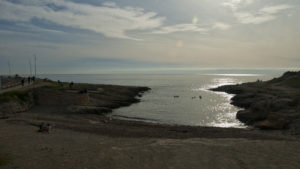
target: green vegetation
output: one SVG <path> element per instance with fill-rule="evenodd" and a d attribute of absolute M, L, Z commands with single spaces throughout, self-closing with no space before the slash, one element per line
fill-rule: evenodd
<path fill-rule="evenodd" d="M 0 102 L 19 101 L 17 102 L 23 103 L 27 102 L 29 99 L 29 94 L 30 90 L 25 90 L 27 91 L 12 91 L 6 92 L 0 95 Z"/>
<path fill-rule="evenodd" d="M 63 89 L 63 87 L 56 85 L 52 85 L 50 86 L 44 86 L 39 88 L 44 89 L 55 90 L 59 90 Z"/>

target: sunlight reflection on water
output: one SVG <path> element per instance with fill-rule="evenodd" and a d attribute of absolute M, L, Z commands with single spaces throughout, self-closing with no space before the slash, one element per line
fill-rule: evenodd
<path fill-rule="evenodd" d="M 242 128 L 247 127 L 240 122 L 236 120 L 236 112 L 240 109 L 230 104 L 231 100 L 231 98 L 235 96 L 232 94 L 228 94 L 224 92 L 215 92 L 208 89 L 210 89 L 215 88 L 220 86 L 237 84 L 243 82 L 235 78 L 228 77 L 224 78 L 215 78 L 213 79 L 211 84 L 207 84 L 203 86 L 204 87 L 198 89 L 194 89 L 194 91 L 201 90 L 207 92 L 211 92 L 216 94 L 228 101 L 221 103 L 211 104 L 211 109 L 215 112 L 220 112 L 216 114 L 216 120 L 207 124 L 208 126 L 223 127 L 231 127 Z M 210 100 L 211 103 L 216 102 L 216 100 Z"/>
<path fill-rule="evenodd" d="M 262 80 L 271 78 L 269 77 L 260 75 L 254 76 L 242 75 L 244 76 L 235 75 L 189 75 L 185 74 L 181 75 L 154 75 L 51 75 L 47 75 L 48 78 L 55 80 L 80 82 L 83 83 L 114 84 L 119 85 L 144 86 L 149 86 L 152 90 L 143 95 L 140 103 L 134 104 L 128 107 L 123 107 L 115 110 L 109 115 L 120 118 L 158 123 L 163 123 L 181 125 L 204 126 L 233 127 L 245 127 L 235 118 L 236 112 L 240 109 L 231 105 L 229 100 L 235 95 L 230 95 L 223 92 L 215 92 L 208 90 L 223 85 L 227 85 L 255 81 L 259 78 Z"/>

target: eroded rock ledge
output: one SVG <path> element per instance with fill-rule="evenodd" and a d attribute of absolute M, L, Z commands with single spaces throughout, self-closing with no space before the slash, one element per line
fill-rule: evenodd
<path fill-rule="evenodd" d="M 300 133 L 300 103 L 299 105 L 300 97 L 300 72 L 285 72 L 281 77 L 270 80 L 265 82 L 259 81 L 254 82 L 235 85 L 228 85 L 219 87 L 211 90 L 216 91 L 220 91 L 236 95 L 232 99 L 232 104 L 239 107 L 243 108 L 243 110 L 238 111 L 236 116 L 238 120 L 248 125 L 251 125 L 261 129 L 289 129 L 295 132 Z"/>
<path fill-rule="evenodd" d="M 56 82 L 47 80 L 39 82 L 35 85 L 40 87 L 33 87 L 29 89 L 24 88 L 17 90 L 4 93 L 0 95 L 0 118 L 8 118 L 17 113 L 24 112 L 36 107 L 44 107 L 41 112 L 45 111 L 48 109 L 55 109 L 51 112 L 56 112 L 62 114 L 103 114 L 111 112 L 113 109 L 130 105 L 140 101 L 139 96 L 140 96 L 151 88 L 146 87 L 122 86 L 114 85 L 79 84 L 74 84 L 71 89 L 68 83 Z M 42 83 L 46 85 L 39 86 Z"/>

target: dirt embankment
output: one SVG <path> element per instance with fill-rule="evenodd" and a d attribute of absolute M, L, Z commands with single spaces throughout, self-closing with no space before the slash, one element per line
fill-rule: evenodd
<path fill-rule="evenodd" d="M 232 99 L 232 104 L 239 107 L 243 108 L 245 109 L 239 111 L 236 116 L 239 120 L 247 124 L 263 129 L 289 129 L 290 132 L 294 134 L 300 134 L 300 72 L 286 72 L 283 76 L 264 82 L 260 81 L 235 85 L 231 85 L 223 86 L 213 89 L 213 91 L 223 91 L 232 94 L 237 94 Z"/>

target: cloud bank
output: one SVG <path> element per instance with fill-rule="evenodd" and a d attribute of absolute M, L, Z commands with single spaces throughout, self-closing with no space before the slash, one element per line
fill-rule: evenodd
<path fill-rule="evenodd" d="M 125 34 L 126 31 L 137 30 L 144 30 L 156 28 L 161 26 L 165 18 L 157 16 L 156 12 L 145 12 L 142 8 L 126 7 L 122 8 L 113 3 L 106 3 L 101 6 L 94 6 L 86 4 L 82 4 L 61 0 L 22 0 L 18 3 L 14 3 L 4 0 L 0 0 L 0 19 L 15 22 L 29 22 L 33 19 L 43 19 L 57 24 L 74 28 L 92 31 L 97 33 L 101 33 L 108 37 L 119 38 L 124 38 L 133 39 Z"/>
<path fill-rule="evenodd" d="M 89 4 L 77 3 L 65 0 L 22 0 L 14 1 L 0 0 L 0 20 L 5 20 L 29 26 L 34 19 L 49 21 L 55 24 L 76 29 L 85 30 L 103 34 L 107 37 L 138 40 L 137 38 L 132 37 L 127 34 L 128 31 L 133 31 L 140 30 L 148 32 L 151 34 L 169 34 L 179 32 L 192 32 L 205 33 L 213 29 L 226 30 L 230 28 L 231 26 L 227 24 L 219 22 L 202 26 L 196 22 L 197 23 L 180 23 L 173 25 L 164 25 L 165 17 L 161 17 L 155 12 L 147 12 L 142 8 L 126 6 L 128 7 L 121 7 L 112 2 L 106 2 L 99 6 L 94 6 Z"/>
<path fill-rule="evenodd" d="M 228 7 L 232 10 L 234 15 L 240 23 L 245 24 L 260 24 L 274 20 L 277 18 L 277 14 L 287 9 L 293 8 L 293 6 L 285 4 L 267 6 L 263 8 L 262 8 L 255 12 L 251 12 L 245 11 L 240 10 L 241 7 L 244 7 L 251 4 L 255 2 L 255 0 L 228 0 L 222 4 L 223 6 Z"/>

